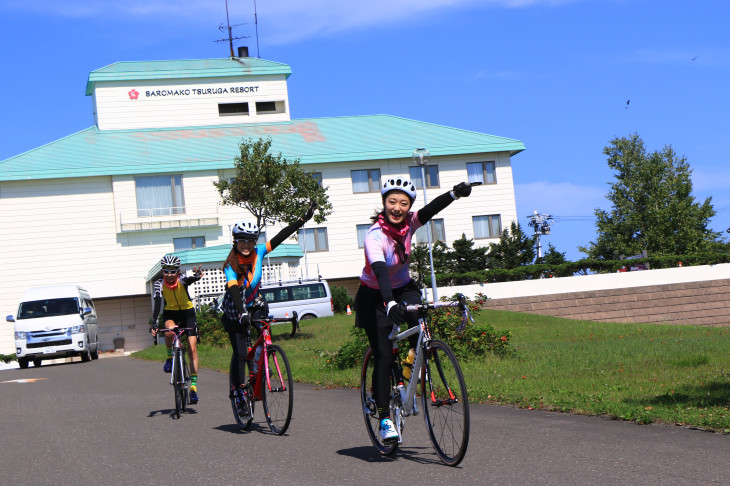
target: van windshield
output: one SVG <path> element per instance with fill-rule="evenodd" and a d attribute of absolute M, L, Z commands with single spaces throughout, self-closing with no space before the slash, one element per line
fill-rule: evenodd
<path fill-rule="evenodd" d="M 75 314 L 79 314 L 79 306 L 77 298 L 57 298 L 26 302 L 21 303 L 18 312 L 18 319 L 30 319 L 42 317 L 50 317 Z"/>

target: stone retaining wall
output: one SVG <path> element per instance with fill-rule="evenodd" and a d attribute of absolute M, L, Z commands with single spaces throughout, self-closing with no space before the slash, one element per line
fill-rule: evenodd
<path fill-rule="evenodd" d="M 489 299 L 486 304 L 488 308 L 555 316 L 576 319 L 598 321 L 647 323 L 663 323 L 720 326 L 730 326 L 730 279 L 724 279 L 661 285 L 598 290 L 518 297 Z"/>

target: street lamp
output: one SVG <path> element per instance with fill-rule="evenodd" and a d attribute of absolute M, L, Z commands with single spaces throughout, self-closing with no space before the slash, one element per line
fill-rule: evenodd
<path fill-rule="evenodd" d="M 428 150 L 424 148 L 418 148 L 413 151 L 412 159 L 416 165 L 421 166 L 422 185 L 423 191 L 424 205 L 428 204 L 426 192 L 426 166 L 430 160 L 430 154 Z M 434 269 L 432 250 L 431 221 L 429 221 L 429 225 L 427 229 L 429 256 L 431 275 L 432 296 L 434 301 L 438 301 L 437 286 Z"/>

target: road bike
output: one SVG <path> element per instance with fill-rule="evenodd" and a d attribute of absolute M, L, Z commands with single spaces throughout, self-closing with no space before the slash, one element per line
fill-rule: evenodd
<path fill-rule="evenodd" d="M 186 411 L 188 402 L 191 377 L 185 354 L 182 337 L 189 331 L 195 331 L 195 328 L 183 328 L 178 326 L 167 329 L 157 329 L 156 333 L 164 333 L 169 332 L 173 334 L 171 385 L 173 385 L 175 398 L 175 417 L 179 419 L 180 413 Z M 154 343 L 157 344 L 157 334 L 154 337 Z"/>
<path fill-rule="evenodd" d="M 456 466 L 463 460 L 468 446 L 470 422 L 467 390 L 461 369 L 453 351 L 445 342 L 431 338 L 428 315 L 434 309 L 457 307 L 461 310 L 461 323 L 457 331 L 463 330 L 469 320 L 474 322 L 469 312 L 465 295 L 460 295 L 458 301 L 446 301 L 406 306 L 406 312 L 418 312 L 418 325 L 403 332 L 395 324 L 389 338 L 393 340 L 394 353 L 398 354 L 398 343 L 417 333 L 418 337 L 410 380 L 404 380 L 397 358 L 391 374 L 390 414 L 399 435 L 396 440 L 385 443 L 379 439 L 379 418 L 373 394 L 374 353 L 370 347 L 366 352 L 361 369 L 361 404 L 367 432 L 373 444 L 382 455 L 390 455 L 403 443 L 404 421 L 406 416 L 419 414 L 417 402 L 418 386 L 420 382 L 420 394 L 425 422 L 431 443 L 440 460 L 450 466 Z"/>
<path fill-rule="evenodd" d="M 230 397 L 233 412 L 236 422 L 242 430 L 248 430 L 254 417 L 255 402 L 259 401 L 263 403 L 264 415 L 271 431 L 277 435 L 283 435 L 289 427 L 293 408 L 293 382 L 289 362 L 285 353 L 281 347 L 271 342 L 271 324 L 278 322 L 296 321 L 296 315 L 290 319 L 275 319 L 271 317 L 260 319 L 254 319 L 251 323 L 259 323 L 261 327 L 259 336 L 254 346 L 250 346 L 250 337 L 248 341 L 247 367 L 249 366 L 249 380 L 242 388 L 234 391 L 232 382 Z"/>

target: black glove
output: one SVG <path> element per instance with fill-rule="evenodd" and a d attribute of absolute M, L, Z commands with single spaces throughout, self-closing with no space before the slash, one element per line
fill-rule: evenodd
<path fill-rule="evenodd" d="M 316 203 L 312 200 L 309 207 L 301 219 L 305 222 L 309 221 L 312 218 L 317 207 Z"/>
<path fill-rule="evenodd" d="M 251 325 L 251 321 L 250 316 L 247 312 L 243 312 L 239 317 L 239 321 L 240 325 L 246 328 Z"/>
<path fill-rule="evenodd" d="M 453 187 L 453 192 L 458 198 L 463 197 L 468 197 L 471 193 L 472 189 L 470 184 L 465 182 L 461 182 Z"/>
<path fill-rule="evenodd" d="M 402 303 L 397 303 L 394 301 L 389 301 L 387 307 L 387 314 L 391 321 L 395 324 L 399 325 L 405 322 L 405 305 Z"/>

